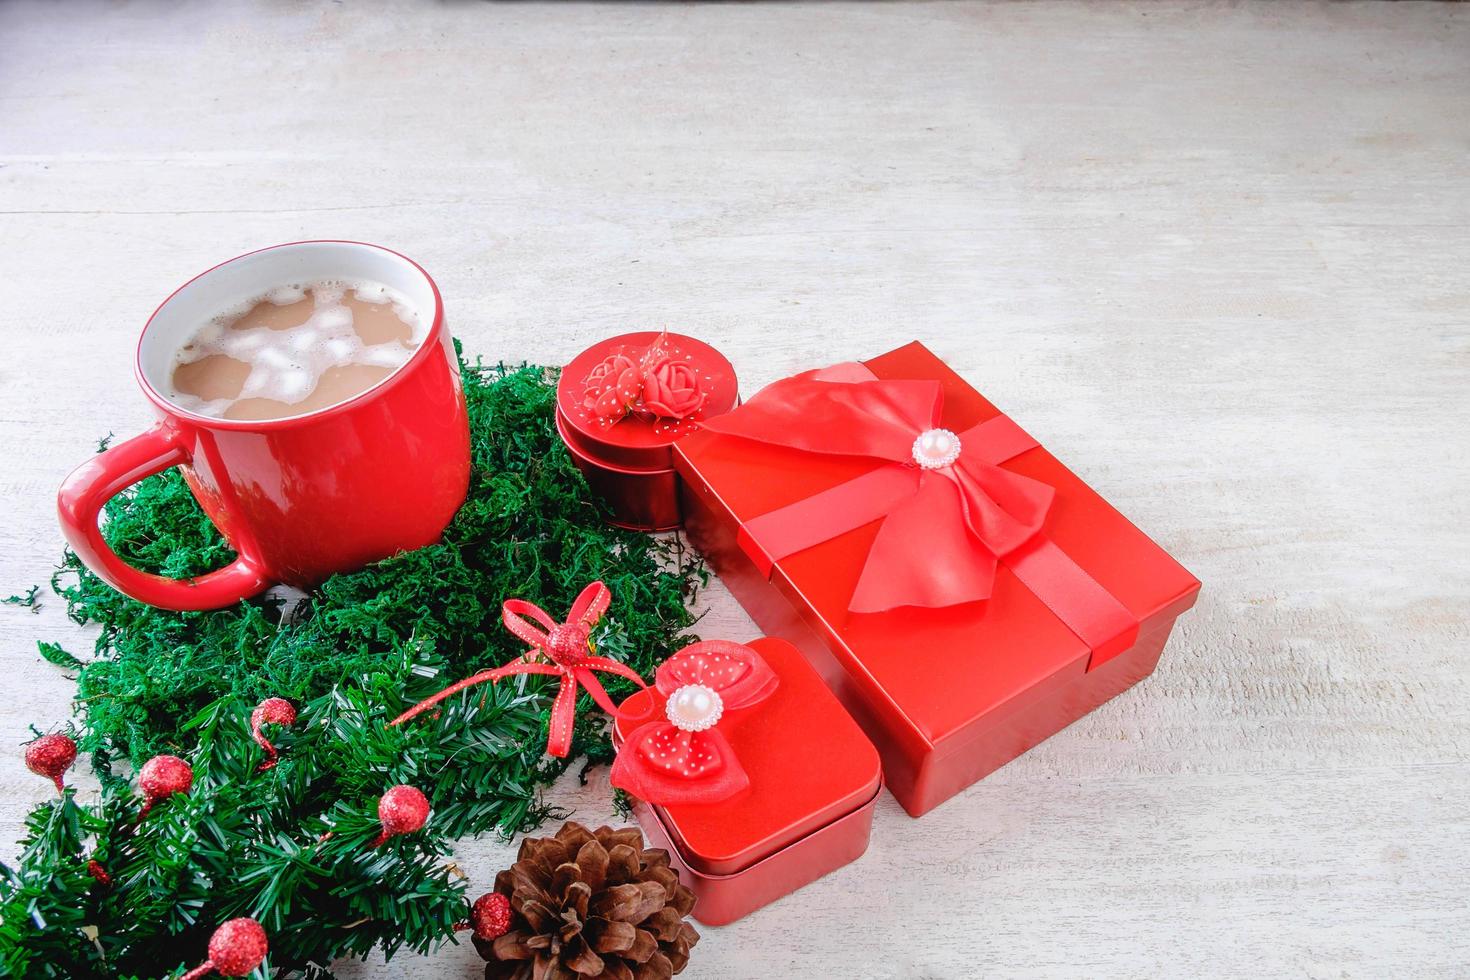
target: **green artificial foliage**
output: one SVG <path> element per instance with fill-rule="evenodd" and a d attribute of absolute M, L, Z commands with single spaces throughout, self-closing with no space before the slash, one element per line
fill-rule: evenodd
<path fill-rule="evenodd" d="M 582 694 L 571 757 L 560 761 L 543 755 L 554 679 L 518 678 L 470 690 L 432 714 L 391 730 L 384 724 L 411 704 L 469 673 L 507 662 L 525 651 L 499 622 L 502 599 L 526 598 L 560 619 L 583 586 L 600 578 L 613 592 L 612 608 L 593 633 L 598 653 L 627 662 L 645 677 L 672 652 L 693 639 L 688 605 L 706 572 L 676 541 L 611 528 L 554 432 L 555 375 L 544 368 L 462 365 L 472 433 L 473 470 L 468 498 L 439 543 L 330 578 L 296 601 L 267 597 L 211 612 L 175 613 L 134 602 L 102 583 L 69 552 L 52 582 L 75 622 L 100 629 L 91 659 L 42 642 L 41 655 L 76 676 L 80 741 L 105 785 L 98 807 L 80 808 L 71 797 L 36 808 L 20 863 L 0 872 L 0 975 L 124 979 L 196 964 L 213 926 L 235 915 L 252 915 L 270 934 L 272 976 L 322 978 L 333 958 L 407 947 L 422 952 L 446 940 L 465 911 L 461 882 L 444 872 L 448 840 L 465 835 L 527 831 L 555 813 L 540 790 L 581 756 L 591 764 L 611 758 L 602 713 Z M 175 471 L 148 479 L 108 505 L 104 533 L 114 550 L 140 568 L 182 578 L 222 566 L 234 557 Z M 127 772 L 163 751 L 195 760 L 197 783 L 189 798 L 169 800 L 130 837 L 127 827 L 137 801 Z M 368 852 L 378 795 L 395 783 L 413 784 L 429 797 L 434 812 L 427 830 Z M 278 768 L 256 775 L 262 751 L 248 738 L 248 713 L 266 697 L 285 697 L 301 711 L 297 725 L 270 734 L 282 754 Z M 88 854 L 113 852 L 111 890 L 84 874 Z M 632 691 L 630 683 L 608 678 L 614 699 Z M 95 944 L 79 926 L 98 929 Z"/>
<path fill-rule="evenodd" d="M 35 612 L 39 612 L 41 607 L 38 597 L 40 590 L 40 586 L 31 586 L 24 595 L 13 594 L 0 601 L 9 604 L 28 608 Z"/>
<path fill-rule="evenodd" d="M 191 757 L 196 780 L 189 794 L 167 797 L 140 821 L 140 797 L 122 782 L 112 784 L 97 805 L 79 806 L 72 790 L 30 813 L 20 864 L 0 881 L 0 975 L 97 980 L 131 976 L 172 976 L 203 961 L 209 936 L 220 922 L 236 916 L 255 917 L 268 932 L 271 950 L 266 976 L 323 976 L 334 958 L 410 948 L 425 953 L 449 935 L 466 914 L 465 881 L 450 861 L 443 817 L 436 812 L 425 830 L 369 846 L 380 830 L 371 795 L 314 771 L 317 758 L 346 756 L 377 779 L 373 796 L 397 782 L 406 752 L 420 765 L 448 765 L 451 758 L 428 737 L 388 733 L 381 713 L 359 689 L 354 696 L 333 692 L 307 705 L 276 769 L 257 773 L 264 754 L 249 737 L 249 705 L 234 698 L 220 699 L 182 727 L 196 745 Z M 527 709 L 528 695 L 508 693 L 488 713 L 471 705 L 452 705 L 445 719 L 472 728 Z M 364 710 L 363 724 L 339 725 L 345 710 Z M 111 881 L 103 883 L 87 872 L 94 859 Z"/>

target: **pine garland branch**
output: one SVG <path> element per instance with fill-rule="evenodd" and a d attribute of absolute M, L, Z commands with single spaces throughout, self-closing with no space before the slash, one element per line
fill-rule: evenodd
<path fill-rule="evenodd" d="M 688 602 L 706 574 L 677 544 L 608 526 L 554 431 L 555 374 L 539 368 L 462 365 L 471 422 L 474 465 L 469 496 L 440 543 L 331 578 L 295 604 L 269 597 L 210 612 L 173 614 L 116 594 L 68 553 L 52 582 L 75 622 L 100 628 L 92 658 L 83 660 L 54 644 L 41 644 L 42 656 L 77 676 L 80 738 L 105 786 L 97 804 L 79 807 L 72 792 L 33 810 L 16 868 L 0 867 L 0 975 L 110 980 L 178 971 L 199 962 L 213 927 L 234 916 L 256 917 L 271 937 L 267 976 L 326 980 L 336 958 L 436 948 L 465 915 L 464 882 L 446 859 L 451 838 L 528 830 L 559 812 L 540 792 L 583 752 L 588 760 L 606 759 L 605 722 L 584 695 L 569 760 L 542 756 L 555 682 L 525 677 L 473 690 L 442 705 L 439 715 L 389 730 L 384 722 L 447 682 L 524 652 L 498 621 L 500 600 L 515 595 L 561 614 L 584 584 L 600 577 L 613 591 L 613 605 L 594 637 L 601 653 L 626 661 L 645 677 L 674 650 L 692 640 Z M 104 532 L 113 548 L 137 566 L 176 577 L 200 574 L 233 558 L 175 471 L 148 479 L 110 504 Z M 194 789 L 159 802 L 143 821 L 127 770 L 160 751 L 188 757 L 195 768 Z M 375 799 L 394 783 L 410 783 L 428 795 L 433 815 L 425 829 L 370 847 L 379 833 Z M 249 737 L 249 712 L 265 697 L 285 697 L 299 710 L 296 724 L 270 731 L 280 762 L 259 773 L 265 752 Z M 627 681 L 608 684 L 614 698 L 630 692 Z M 89 860 L 105 871 L 107 885 L 88 871 Z"/>
<path fill-rule="evenodd" d="M 283 617 L 282 602 L 268 598 L 210 612 L 175 613 L 146 606 L 115 592 L 68 552 L 53 582 L 74 622 L 101 627 L 92 659 L 85 661 L 50 643 L 42 655 L 76 674 L 83 721 L 80 743 L 105 779 L 114 759 L 186 752 L 191 746 L 178 723 L 227 692 L 253 701 L 276 695 L 298 703 L 320 696 L 342 677 L 366 676 L 409 655 L 443 678 L 459 677 L 515 658 L 523 650 L 499 623 L 499 602 L 513 595 L 562 612 L 584 584 L 600 577 L 615 595 L 609 618 L 617 627 L 598 639 L 644 674 L 692 638 L 688 604 L 707 573 L 677 542 L 609 527 L 554 430 L 555 375 L 544 368 L 462 364 L 472 435 L 473 467 L 469 497 L 439 543 L 328 579 Z M 175 470 L 145 481 L 109 504 L 104 534 L 119 554 L 142 569 L 173 575 L 195 575 L 224 564 L 233 557 Z M 546 783 L 567 767 L 563 763 L 516 774 L 516 785 L 529 789 Z M 601 749 L 601 728 L 594 722 L 577 747 Z M 549 706 L 544 687 L 533 683 L 523 689 L 541 698 L 543 715 Z M 492 825 L 479 823 L 461 828 L 478 834 Z"/>

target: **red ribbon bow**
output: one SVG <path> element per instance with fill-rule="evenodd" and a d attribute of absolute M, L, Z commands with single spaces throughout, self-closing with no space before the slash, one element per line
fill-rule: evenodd
<path fill-rule="evenodd" d="M 742 644 L 719 640 L 698 642 L 678 651 L 658 668 L 654 685 L 666 698 L 664 719 L 645 723 L 630 733 L 618 751 L 610 776 L 612 784 L 647 802 L 658 804 L 711 803 L 729 798 L 749 786 L 749 779 L 719 725 L 726 712 L 750 706 L 768 697 L 780 683 L 777 676 L 755 650 Z"/>
<path fill-rule="evenodd" d="M 1002 468 L 999 464 L 1038 447 L 1037 442 L 1006 416 L 999 415 L 956 434 L 940 427 L 943 399 L 938 380 L 880 380 L 861 364 L 844 364 L 775 382 L 734 412 L 706 421 L 709 430 L 815 453 L 872 458 L 881 465 L 856 478 L 741 524 L 738 541 L 765 575 L 781 559 L 875 521 L 881 522 L 848 608 L 856 613 L 877 613 L 904 606 L 941 607 L 990 598 L 1000 561 L 1090 648 L 1096 664 L 1132 646 L 1140 620 L 1041 531 L 1056 491 L 1049 485 Z"/>
<path fill-rule="evenodd" d="M 610 605 L 610 590 L 601 582 L 593 582 L 578 595 L 564 623 L 559 623 L 535 604 L 514 598 L 502 604 L 502 621 L 509 631 L 532 647 L 521 659 L 497 668 L 482 671 L 456 683 L 411 708 L 390 723 L 390 727 L 409 720 L 459 692 L 477 684 L 519 674 L 556 675 L 562 679 L 551 710 L 547 754 L 564 758 L 569 752 L 575 718 L 575 706 L 579 683 L 602 709 L 615 716 L 619 713 L 593 671 L 604 671 L 632 681 L 642 688 L 647 686 L 638 674 L 620 662 L 591 654 L 590 630 Z M 529 617 L 545 628 L 544 632 L 523 617 Z"/>
<path fill-rule="evenodd" d="M 1030 438 L 1003 417 L 955 434 L 941 428 L 942 391 L 937 380 L 877 380 L 861 365 L 839 365 L 833 368 L 799 375 L 769 385 L 737 411 L 705 422 L 708 429 L 816 453 L 870 457 L 884 464 L 866 475 L 748 524 L 747 530 L 757 541 L 780 540 L 786 555 L 881 517 L 883 521 L 849 607 L 855 612 L 878 612 L 904 605 L 939 607 L 990 597 L 998 559 L 1026 542 L 1040 530 L 1055 493 L 1051 486 L 1000 468 L 982 430 L 1008 423 L 1010 442 Z M 941 450 L 954 449 L 949 459 Z"/>

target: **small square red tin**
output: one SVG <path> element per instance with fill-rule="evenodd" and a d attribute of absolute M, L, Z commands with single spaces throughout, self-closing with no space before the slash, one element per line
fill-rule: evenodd
<path fill-rule="evenodd" d="M 706 430 L 681 442 L 676 450 L 687 535 L 762 629 L 799 647 L 878 746 L 888 787 L 911 815 L 919 816 L 1152 673 L 1176 618 L 1194 603 L 1200 584 L 1185 569 L 922 345 L 913 343 L 864 363 L 873 381 L 937 381 L 941 401 L 937 432 L 950 439 L 996 420 L 1024 450 L 998 454 L 995 466 L 1052 489 L 1041 532 L 997 564 L 988 598 L 932 607 L 907 604 L 884 611 L 855 612 L 849 609 L 887 512 L 879 512 L 841 533 L 774 560 L 752 541 L 751 521 L 873 474 L 871 459 L 817 452 Z M 1039 580 L 1023 566 L 1029 548 L 1058 550 L 1129 622 L 1100 645 L 1082 640 L 1032 588 Z M 938 540 L 924 541 L 925 525 L 908 523 L 902 549 L 932 563 Z M 725 418 L 732 424 L 761 399 L 759 395 Z M 901 468 L 920 463 L 917 440 L 913 460 L 889 464 Z"/>
<path fill-rule="evenodd" d="M 710 926 L 727 924 L 855 860 L 866 850 L 881 779 L 881 764 L 875 748 L 800 653 L 784 639 L 762 638 L 749 643 L 777 674 L 780 683 L 770 697 L 746 708 L 727 711 L 718 724 L 750 780 L 750 786 L 724 802 L 654 805 L 634 799 L 633 813 L 653 846 L 667 849 L 683 880 L 698 896 L 693 916 Z M 665 697 L 652 687 L 629 698 L 621 708 L 635 721 L 617 720 L 613 739 L 619 745 L 650 711 L 662 717 Z"/>
<path fill-rule="evenodd" d="M 737 379 L 729 361 L 711 346 L 693 338 L 671 333 L 663 335 L 662 346 L 671 356 L 690 364 L 705 396 L 704 408 L 684 420 L 655 417 L 645 413 L 633 413 L 611 423 L 593 414 L 584 404 L 586 383 L 592 370 L 613 354 L 630 354 L 635 360 L 662 336 L 658 331 L 644 331 L 607 338 L 582 352 L 564 368 L 558 386 L 556 425 L 562 439 L 593 492 L 608 504 L 615 525 L 643 531 L 669 531 L 681 525 L 676 473 L 673 468 L 672 445 L 698 428 L 701 420 L 727 412 L 738 399 Z"/>

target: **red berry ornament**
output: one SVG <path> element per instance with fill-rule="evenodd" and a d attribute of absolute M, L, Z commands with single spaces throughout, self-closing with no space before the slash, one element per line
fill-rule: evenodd
<path fill-rule="evenodd" d="M 25 763 L 32 772 L 53 780 L 60 794 L 64 792 L 62 774 L 73 765 L 77 756 L 77 745 L 71 738 L 63 734 L 53 733 L 41 737 L 30 743 L 25 750 Z"/>
<path fill-rule="evenodd" d="M 257 767 L 257 772 L 264 772 L 274 767 L 278 760 L 278 752 L 272 744 L 262 733 L 262 727 L 266 724 L 280 725 L 289 727 L 295 723 L 298 714 L 290 702 L 278 697 L 273 697 L 262 701 L 251 713 L 251 728 L 253 738 L 264 750 L 268 758 Z"/>
<path fill-rule="evenodd" d="M 99 862 L 94 859 L 88 861 L 86 868 L 88 874 L 92 877 L 104 888 L 110 887 L 112 883 L 111 877 Z"/>
<path fill-rule="evenodd" d="M 486 941 L 493 941 L 509 931 L 511 920 L 511 907 L 509 898 L 503 894 L 492 892 L 481 896 L 473 903 L 470 925 L 476 937 Z"/>
<path fill-rule="evenodd" d="M 421 829 L 426 823 L 430 808 L 427 798 L 416 788 L 406 785 L 398 785 L 387 790 L 379 800 L 378 813 L 382 828 L 380 835 L 371 843 L 371 847 L 379 846 L 392 836 L 415 832 Z"/>
<path fill-rule="evenodd" d="M 193 779 L 192 769 L 188 763 L 178 757 L 170 755 L 160 755 L 148 760 L 140 770 L 138 779 L 145 801 L 139 815 L 140 821 L 147 816 L 155 804 L 174 794 L 189 792 Z"/>
<path fill-rule="evenodd" d="M 584 623 L 573 622 L 555 625 L 547 633 L 547 650 L 554 661 L 565 666 L 576 666 L 590 653 L 588 628 Z"/>
<path fill-rule="evenodd" d="M 243 917 L 226 921 L 216 929 L 209 942 L 206 962 L 183 976 L 180 980 L 196 980 L 214 972 L 226 977 L 241 977 L 249 975 L 263 962 L 268 951 L 267 936 L 259 923 L 252 919 Z"/>
<path fill-rule="evenodd" d="M 254 919 L 242 917 L 226 921 L 216 931 L 211 938 L 208 948 L 210 961 L 217 972 L 226 977 L 242 977 L 252 972 L 263 962 L 268 950 L 267 937 L 262 927 Z"/>

